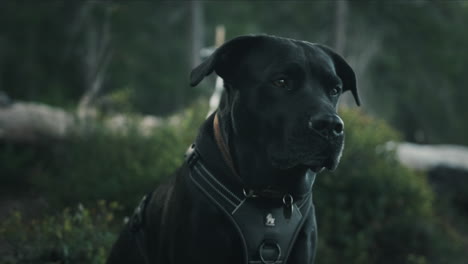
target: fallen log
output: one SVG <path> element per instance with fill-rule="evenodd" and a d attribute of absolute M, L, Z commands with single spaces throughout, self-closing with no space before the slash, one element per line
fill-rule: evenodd
<path fill-rule="evenodd" d="M 10 141 L 32 142 L 47 139 L 60 139 L 64 137 L 75 122 L 75 116 L 61 109 L 38 103 L 17 102 L 9 105 L 0 107 L 0 139 Z"/>
<path fill-rule="evenodd" d="M 468 171 L 468 147 L 457 145 L 424 145 L 405 142 L 400 143 L 392 142 L 387 143 L 387 147 L 395 150 L 397 158 L 403 165 L 415 169 L 428 171 L 438 167 L 446 167 L 454 169 Z"/>
<path fill-rule="evenodd" d="M 8 105 L 0 106 L 0 141 L 31 143 L 47 142 L 51 140 L 60 140 L 69 137 L 71 133 L 78 134 L 82 134 L 93 131 L 97 127 L 102 127 L 113 133 L 121 133 L 125 134 L 131 131 L 137 131 L 143 136 L 150 136 L 153 132 L 153 130 L 165 124 L 175 125 L 180 122 L 180 113 L 167 118 L 162 118 L 148 115 L 144 116 L 121 114 L 115 114 L 100 120 L 95 109 L 90 109 L 84 117 L 80 118 L 73 112 L 69 112 L 60 108 L 54 107 L 39 103 L 25 102 L 17 102 Z"/>

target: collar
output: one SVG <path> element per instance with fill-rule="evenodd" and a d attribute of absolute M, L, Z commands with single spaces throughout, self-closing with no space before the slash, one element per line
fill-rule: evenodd
<path fill-rule="evenodd" d="M 219 119 L 217 112 L 216 112 L 214 116 L 213 125 L 214 136 L 219 150 L 220 150 L 224 159 L 224 160 L 230 169 L 231 173 L 235 176 L 242 182 L 242 180 L 234 165 L 234 164 L 228 144 L 225 142 L 220 130 Z"/>
<path fill-rule="evenodd" d="M 315 177 L 315 173 L 309 172 L 305 175 L 306 180 L 300 184 L 300 191 L 295 191 L 287 192 L 270 188 L 257 188 L 253 189 L 246 185 L 238 173 L 233 162 L 228 146 L 225 142 L 221 134 L 219 118 L 216 113 L 207 118 L 207 119 L 201 127 L 197 138 L 194 144 L 189 149 L 186 154 L 186 159 L 189 165 L 201 162 L 206 170 L 214 177 L 225 187 L 234 193 L 238 193 L 243 197 L 249 197 L 266 198 L 276 200 L 281 200 L 286 194 L 290 194 L 294 201 L 299 201 L 310 194 Z M 220 178 L 218 175 L 224 175 Z"/>

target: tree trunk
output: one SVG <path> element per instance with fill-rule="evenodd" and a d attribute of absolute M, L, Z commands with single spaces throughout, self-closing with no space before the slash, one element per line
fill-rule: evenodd
<path fill-rule="evenodd" d="M 346 51 L 347 31 L 348 16 L 349 10 L 349 5 L 348 0 L 338 0 L 335 2 L 334 25 L 334 39 L 333 46 L 336 52 L 344 57 Z M 347 93 L 342 96 L 340 100 L 340 105 L 342 106 L 349 107 L 353 105 L 354 100 L 351 94 Z"/>
<path fill-rule="evenodd" d="M 103 8 L 105 9 L 105 15 L 102 22 L 89 14 L 85 35 L 86 33 L 86 50 L 83 59 L 83 72 L 85 72 L 86 90 L 79 102 L 78 107 L 78 115 L 81 119 L 85 119 L 91 112 L 91 106 L 102 89 L 103 83 L 111 57 L 110 40 L 111 42 L 110 20 L 111 8 L 110 4 L 106 4 Z M 86 8 L 87 12 L 92 12 L 94 8 Z"/>
<path fill-rule="evenodd" d="M 215 88 L 210 98 L 209 103 L 209 111 L 207 115 L 207 117 L 211 115 L 218 107 L 221 99 L 222 93 L 224 89 L 223 85 L 223 81 L 221 77 L 217 76 L 216 79 Z M 215 38 L 215 48 L 217 48 L 221 46 L 225 41 L 225 28 L 223 25 L 219 25 L 216 27 Z"/>
<path fill-rule="evenodd" d="M 203 47 L 204 32 L 203 28 L 204 28 L 204 21 L 203 3 L 200 1 L 190 1 L 190 21 L 191 31 L 190 29 L 191 35 L 191 55 L 192 53 L 191 67 L 193 68 L 201 63 L 200 51 Z"/>
<path fill-rule="evenodd" d="M 339 0 L 335 2 L 335 17 L 334 22 L 335 20 L 334 39 L 334 49 L 340 54 L 344 54 L 345 50 L 347 37 L 346 33 L 347 25 L 347 19 L 349 11 L 349 5 L 347 0 Z"/>
<path fill-rule="evenodd" d="M 189 25 L 190 43 L 189 49 L 190 53 L 189 72 L 201 63 L 201 49 L 203 48 L 204 32 L 204 13 L 203 2 L 196 0 L 188 1 L 190 13 Z M 179 87 L 176 92 L 176 108 L 178 109 L 182 108 L 185 102 L 185 91 L 184 87 Z"/>

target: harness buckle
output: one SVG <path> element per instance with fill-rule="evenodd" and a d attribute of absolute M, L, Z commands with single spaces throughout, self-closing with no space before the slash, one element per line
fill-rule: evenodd
<path fill-rule="evenodd" d="M 248 192 L 244 187 L 242 191 L 246 199 L 247 198 L 257 198 L 258 196 L 254 191 L 253 189 L 249 189 Z"/>
<path fill-rule="evenodd" d="M 197 151 L 196 152 L 195 144 L 191 144 L 187 151 L 186 152 L 184 156 L 185 158 L 185 160 L 189 166 L 189 167 L 193 167 L 194 164 L 198 161 L 199 157 L 199 155 Z"/>
<path fill-rule="evenodd" d="M 292 195 L 288 194 L 285 194 L 282 199 L 284 205 L 289 207 L 290 205 L 291 207 L 294 201 Z"/>
<path fill-rule="evenodd" d="M 292 195 L 288 194 L 287 194 L 285 195 L 284 195 L 282 200 L 283 202 L 283 212 L 286 219 L 289 220 L 291 217 L 294 209 L 293 204 L 294 201 Z"/>

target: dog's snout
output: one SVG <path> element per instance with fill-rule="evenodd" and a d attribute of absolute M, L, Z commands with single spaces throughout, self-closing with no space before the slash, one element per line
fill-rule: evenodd
<path fill-rule="evenodd" d="M 342 120 L 339 116 L 335 114 L 331 114 L 327 115 L 316 115 L 310 118 L 308 125 L 309 129 L 313 130 L 326 138 L 333 137 L 341 136 L 344 132 L 344 124 Z"/>

